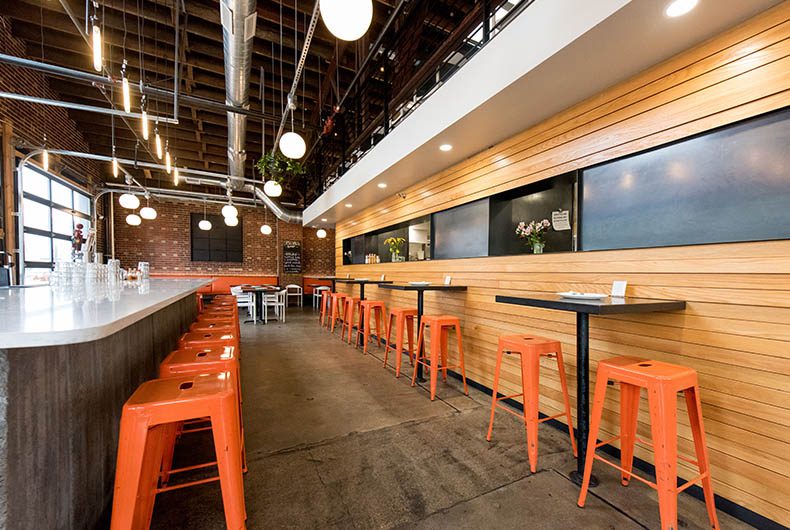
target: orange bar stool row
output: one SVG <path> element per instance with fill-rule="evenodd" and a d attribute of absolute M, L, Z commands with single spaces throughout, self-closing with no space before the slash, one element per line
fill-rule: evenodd
<path fill-rule="evenodd" d="M 523 419 L 525 426 L 531 472 L 536 472 L 538 455 L 538 424 L 564 415 L 566 420 L 574 456 L 578 454 L 573 431 L 569 397 L 560 342 L 532 335 L 511 335 L 500 337 L 498 347 L 492 394 L 492 400 L 487 440 L 491 441 L 496 408 L 500 408 Z M 564 404 L 564 412 L 550 417 L 539 419 L 539 379 L 540 359 L 543 356 L 556 358 Z M 515 354 L 520 356 L 522 379 L 522 393 L 498 397 L 498 392 L 502 362 L 504 354 Z M 501 400 L 523 397 L 523 415 L 512 411 L 499 403 Z"/>
<path fill-rule="evenodd" d="M 682 366 L 630 357 L 621 357 L 599 361 L 583 480 L 578 505 L 584 507 L 594 461 L 599 460 L 621 471 L 621 484 L 627 486 L 632 477 L 657 490 L 662 530 L 674 530 L 678 528 L 677 495 L 693 484 L 701 483 L 712 529 L 720 529 L 715 507 L 715 502 L 704 430 L 697 374 L 695 370 Z M 620 384 L 620 435 L 597 444 L 597 437 L 601 423 L 608 381 Z M 684 395 L 695 446 L 696 460 L 677 454 L 677 395 L 680 391 Z M 656 483 L 650 482 L 632 472 L 635 441 L 652 446 L 654 452 Z M 652 444 L 636 436 L 641 388 L 646 389 L 650 414 Z M 621 455 L 620 466 L 596 454 L 596 448 L 620 439 Z M 678 488 L 677 464 L 679 459 L 698 467 L 699 475 Z"/>
<path fill-rule="evenodd" d="M 463 382 L 464 392 L 468 396 L 468 390 L 466 380 L 463 348 L 460 321 L 457 317 L 446 315 L 440 316 L 423 316 L 421 322 L 418 338 L 416 364 L 421 364 L 430 369 L 430 397 L 433 402 L 435 398 L 439 371 L 441 370 L 443 375 L 443 381 L 447 381 L 447 370 L 456 368 L 460 368 Z M 448 365 L 448 342 L 450 330 L 455 330 L 459 360 L 457 365 Z M 430 347 L 423 348 L 426 327 L 430 329 Z M 412 387 L 416 384 L 417 371 L 415 368 L 412 379 Z M 428 358 L 430 348 L 430 362 Z"/>
<path fill-rule="evenodd" d="M 396 369 L 396 377 L 400 376 L 404 337 L 404 330 L 407 333 L 409 358 L 412 366 L 414 365 L 414 347 L 413 343 L 414 329 L 414 323 L 417 316 L 417 310 L 409 308 L 391 308 L 389 312 L 389 316 L 386 329 L 386 343 L 383 366 L 387 368 L 388 355 L 391 348 L 390 344 L 393 320 L 395 324 L 396 341 L 394 351 L 396 355 L 395 359 Z"/>
<path fill-rule="evenodd" d="M 227 527 L 234 530 L 245 528 L 246 514 L 243 485 L 240 417 L 236 392 L 237 383 L 231 371 L 220 372 L 152 380 L 142 384 L 124 405 L 121 420 L 111 525 L 112 530 L 140 529 L 149 528 L 156 494 L 173 489 L 220 480 Z M 178 423 L 208 417 L 212 426 L 212 434 L 217 460 L 218 476 L 176 486 L 160 486 L 159 481 L 164 454 Z"/>

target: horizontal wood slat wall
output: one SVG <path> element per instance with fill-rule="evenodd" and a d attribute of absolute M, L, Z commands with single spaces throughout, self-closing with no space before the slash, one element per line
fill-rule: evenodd
<path fill-rule="evenodd" d="M 614 279 L 628 279 L 628 296 L 687 299 L 689 308 L 685 312 L 591 318 L 591 355 L 593 362 L 616 355 L 637 355 L 690 366 L 698 370 L 716 493 L 784 525 L 790 524 L 790 463 L 790 328 L 790 241 L 781 241 L 632 250 L 499 257 L 337 267 L 338 274 L 372 278 L 384 274 L 392 281 L 439 281 L 448 273 L 456 284 L 469 286 L 467 293 L 426 294 L 426 313 L 449 313 L 462 317 L 468 376 L 490 388 L 498 335 L 528 331 L 562 340 L 568 370 L 575 370 L 575 319 L 573 314 L 494 303 L 495 295 L 568 290 L 607 292 Z M 432 176 L 404 191 L 406 198 L 392 197 L 337 226 L 336 260 L 342 264 L 342 239 L 457 205 L 558 174 L 649 148 L 790 104 L 790 2 L 786 2 L 713 39 L 675 57 L 453 167 Z M 562 409 L 556 369 L 547 362 L 541 377 L 541 411 L 553 415 Z M 414 294 L 367 287 L 367 298 L 384 300 L 387 305 L 415 306 Z M 683 452 L 694 453 L 684 403 L 680 401 L 679 445 Z M 616 431 L 619 395 L 612 390 L 606 406 L 605 436 Z M 509 362 L 502 368 L 506 393 L 520 385 L 519 370 Z M 650 438 L 646 403 L 643 399 L 639 430 L 643 437 Z M 637 455 L 652 462 L 651 454 L 641 447 Z M 688 465 L 681 463 L 682 476 L 692 476 Z M 575 380 L 571 379 L 571 393 L 575 396 Z"/>

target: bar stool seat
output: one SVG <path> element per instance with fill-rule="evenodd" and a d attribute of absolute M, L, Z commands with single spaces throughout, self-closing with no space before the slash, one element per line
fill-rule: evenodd
<path fill-rule="evenodd" d="M 538 425 L 543 422 L 564 416 L 567 424 L 574 456 L 577 456 L 577 447 L 575 442 L 569 397 L 560 341 L 527 334 L 500 336 L 492 392 L 492 399 L 489 428 L 486 439 L 491 441 L 495 412 L 499 408 L 524 420 L 531 473 L 536 473 L 538 454 Z M 556 359 L 564 405 L 564 412 L 539 420 L 539 380 L 540 360 L 542 356 L 552 357 Z M 503 354 L 515 354 L 520 356 L 522 379 L 522 393 L 498 397 L 498 392 Z M 519 414 L 499 403 L 501 400 L 523 397 L 523 414 Z"/>
<path fill-rule="evenodd" d="M 182 335 L 179 341 L 179 349 L 192 348 L 208 348 L 218 346 L 230 345 L 235 347 L 237 352 L 239 352 L 239 343 L 238 336 L 232 331 L 215 331 L 202 330 L 198 331 L 190 331 Z"/>
<path fill-rule="evenodd" d="M 225 320 L 203 321 L 199 321 L 193 322 L 190 326 L 190 331 L 207 331 L 230 332 L 236 332 L 236 327 L 234 319 L 223 319 Z"/>
<path fill-rule="evenodd" d="M 439 369 L 443 372 L 443 381 L 447 381 L 447 370 L 453 368 L 460 368 L 463 382 L 464 393 L 468 396 L 468 391 L 465 374 L 464 354 L 462 343 L 462 336 L 459 318 L 449 315 L 440 316 L 422 316 L 418 338 L 416 363 L 428 367 L 430 371 L 430 390 L 431 400 L 435 400 Z M 459 355 L 459 364 L 448 367 L 448 345 L 449 333 L 451 329 L 455 330 Z M 425 331 L 426 326 L 430 331 L 430 362 L 427 361 L 427 348 L 423 347 Z M 415 368 L 412 379 L 412 387 L 416 384 L 417 371 Z"/>
<path fill-rule="evenodd" d="M 352 337 L 352 333 L 355 321 L 355 313 L 357 316 L 357 322 L 361 321 L 361 312 L 360 303 L 361 299 L 358 297 L 346 296 L 344 303 L 343 322 L 341 328 L 341 340 L 344 335 L 345 330 L 348 326 L 347 341 L 351 345 Z"/>
<path fill-rule="evenodd" d="M 111 521 L 111 530 L 149 528 L 156 494 L 173 489 L 220 480 L 227 529 L 244 530 L 246 515 L 242 474 L 238 404 L 235 379 L 230 371 L 148 381 L 140 386 L 124 405 L 121 419 Z M 203 417 L 210 418 L 217 461 L 218 476 L 178 485 L 161 487 L 158 483 L 166 433 L 175 429 L 177 423 Z"/>
<path fill-rule="evenodd" d="M 383 367 L 387 368 L 388 354 L 391 348 L 390 342 L 393 320 L 395 321 L 396 344 L 394 350 L 396 354 L 396 377 L 400 376 L 402 356 L 403 352 L 403 341 L 404 330 L 407 334 L 409 359 L 412 366 L 414 365 L 414 346 L 413 342 L 414 332 L 414 323 L 417 317 L 417 310 L 413 308 L 391 308 L 387 322 L 386 333 L 386 343 L 384 357 Z"/>
<path fill-rule="evenodd" d="M 719 529 L 704 431 L 697 373 L 691 368 L 662 362 L 631 357 L 619 357 L 599 361 L 598 366 L 584 474 L 578 505 L 584 507 L 594 460 L 599 460 L 621 471 L 621 483 L 626 487 L 632 477 L 657 490 L 661 525 L 662 530 L 678 529 L 677 512 L 677 494 L 696 483 L 701 483 L 711 528 Z M 596 444 L 601 423 L 606 393 L 609 380 L 620 384 L 620 435 Z M 684 393 L 695 448 L 696 460 L 677 454 L 677 392 Z M 636 441 L 653 447 L 656 478 L 655 484 L 632 473 L 634 446 Z M 641 388 L 646 388 L 652 435 L 652 443 L 636 437 Z M 700 475 L 677 487 L 677 464 L 678 458 L 698 467 Z M 620 439 L 621 453 L 620 466 L 596 454 L 596 448 Z"/>
<path fill-rule="evenodd" d="M 203 323 L 215 323 L 224 324 L 231 322 L 235 329 L 236 335 L 240 337 L 240 321 L 237 315 L 226 313 L 207 312 L 197 315 L 196 322 Z"/>
<path fill-rule="evenodd" d="M 359 343 L 360 334 L 363 334 L 363 353 L 367 354 L 368 346 L 371 336 L 371 317 L 374 316 L 376 324 L 376 343 L 381 348 L 381 339 L 383 338 L 382 329 L 382 322 L 384 318 L 385 306 L 383 301 L 371 300 L 362 300 L 359 305 L 360 309 L 360 321 L 357 329 L 356 342 Z"/>

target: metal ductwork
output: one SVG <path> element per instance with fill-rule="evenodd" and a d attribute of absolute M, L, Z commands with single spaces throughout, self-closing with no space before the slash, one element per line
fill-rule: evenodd
<path fill-rule="evenodd" d="M 220 9 L 223 37 L 224 66 L 225 74 L 226 104 L 249 109 L 249 87 L 254 35 L 256 31 L 256 0 L 221 0 Z M 246 158 L 246 116 L 229 112 L 227 116 L 228 124 L 228 172 L 230 187 L 235 190 L 243 190 L 244 182 L 238 179 L 244 177 Z"/>
<path fill-rule="evenodd" d="M 299 224 L 303 224 L 303 217 L 302 212 L 287 210 L 282 207 L 265 194 L 263 190 L 255 186 L 247 184 L 244 189 L 250 192 L 269 207 L 277 218 L 285 222 Z"/>

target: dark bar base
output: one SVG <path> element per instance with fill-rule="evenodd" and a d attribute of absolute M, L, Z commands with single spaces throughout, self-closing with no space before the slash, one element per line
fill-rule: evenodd
<path fill-rule="evenodd" d="M 195 318 L 197 309 L 194 296 L 188 296 L 110 336 L 93 342 L 49 347 L 0 350 L 0 477 L 0 528 L 94 528 L 106 524 L 113 487 L 119 424 L 122 406 L 139 384 L 157 376 L 159 362 L 175 347 L 179 336 Z"/>

